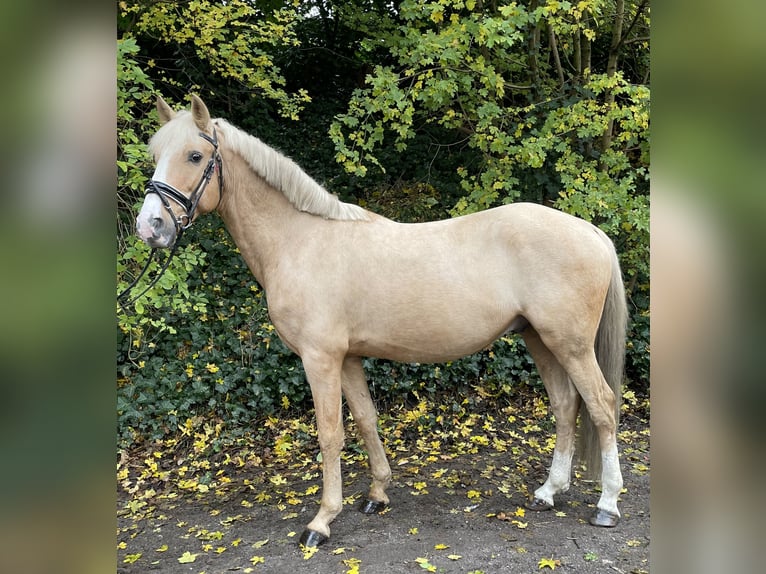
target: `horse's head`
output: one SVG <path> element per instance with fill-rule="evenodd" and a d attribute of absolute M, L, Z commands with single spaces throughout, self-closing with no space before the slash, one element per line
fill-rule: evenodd
<path fill-rule="evenodd" d="M 221 199 L 223 190 L 222 169 L 216 132 L 208 110 L 200 98 L 192 95 L 191 111 L 174 112 L 160 96 L 157 100 L 157 108 L 162 126 L 150 141 L 149 147 L 156 164 L 155 172 L 148 186 L 144 202 L 136 221 L 137 234 L 150 246 L 164 248 L 173 246 L 181 232 L 188 227 L 196 216 L 216 209 Z"/>

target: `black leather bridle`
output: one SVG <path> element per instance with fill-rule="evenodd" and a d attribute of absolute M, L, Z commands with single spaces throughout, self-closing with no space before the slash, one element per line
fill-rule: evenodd
<path fill-rule="evenodd" d="M 216 210 L 222 198 L 223 184 L 222 162 L 218 147 L 218 142 L 215 128 L 212 137 L 200 131 L 198 135 L 213 145 L 213 152 L 193 193 L 188 197 L 174 187 L 164 182 L 153 179 L 149 181 L 145 194 L 154 193 L 158 195 L 163 205 L 173 219 L 176 229 L 176 244 L 182 232 L 191 225 L 197 206 L 217 166 L 218 168 L 219 198 Z M 176 217 L 170 206 L 169 200 L 173 201 L 184 209 L 186 213 Z"/>
<path fill-rule="evenodd" d="M 167 269 L 176 251 L 180 238 L 184 231 L 191 226 L 199 202 L 217 167 L 219 190 L 219 198 L 215 210 L 220 205 L 223 195 L 223 178 L 222 159 L 219 151 L 216 131 L 214 127 L 212 137 L 200 131 L 198 135 L 213 145 L 213 151 L 200 179 L 192 194 L 188 197 L 171 185 L 158 180 L 150 179 L 145 192 L 145 197 L 152 193 L 157 194 L 174 223 L 176 234 L 173 245 L 161 269 L 152 279 L 147 287 L 137 295 L 125 302 L 121 301 L 137 284 L 146 272 L 153 259 L 157 249 L 153 248 L 143 268 L 139 274 L 117 297 L 121 305 L 126 306 L 132 304 L 154 286 Z M 184 213 L 177 217 L 169 205 L 171 200 L 183 208 Z"/>

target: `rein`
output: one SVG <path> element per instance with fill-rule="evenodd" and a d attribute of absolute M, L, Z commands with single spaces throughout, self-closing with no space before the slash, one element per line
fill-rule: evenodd
<path fill-rule="evenodd" d="M 141 297 L 154 286 L 165 272 L 175 254 L 183 232 L 191 226 L 199 202 L 217 167 L 218 169 L 219 197 L 215 210 L 219 208 L 223 194 L 223 180 L 222 159 L 218 149 L 218 142 L 215 127 L 212 137 L 200 131 L 199 135 L 213 146 L 213 152 L 193 193 L 188 197 L 174 187 L 164 182 L 152 179 L 149 182 L 145 191 L 145 196 L 151 193 L 157 194 L 166 210 L 170 215 L 176 229 L 176 236 L 170 252 L 160 270 L 152 279 L 147 287 L 137 295 L 124 302 L 122 301 L 132 290 L 146 273 L 158 248 L 152 248 L 147 261 L 141 271 L 128 286 L 117 297 L 118 303 L 124 307 L 132 304 Z M 184 209 L 184 213 L 177 217 L 171 208 L 169 200 L 173 201 Z"/>

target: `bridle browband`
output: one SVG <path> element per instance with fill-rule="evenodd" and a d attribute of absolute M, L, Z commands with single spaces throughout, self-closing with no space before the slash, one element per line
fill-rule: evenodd
<path fill-rule="evenodd" d="M 158 195 L 164 207 L 173 220 L 176 231 L 176 236 L 170 252 L 161 269 L 153 278 L 147 287 L 136 296 L 124 303 L 120 302 L 136 285 L 146 272 L 152 260 L 157 249 L 153 247 L 146 263 L 139 274 L 117 297 L 121 305 L 126 306 L 132 304 L 154 286 L 167 269 L 176 251 L 180 238 L 184 231 L 190 227 L 193 221 L 198 204 L 217 167 L 219 190 L 219 198 L 215 209 L 219 208 L 223 195 L 223 178 L 222 159 L 218 149 L 218 141 L 215 127 L 211 136 L 200 131 L 198 135 L 213 145 L 213 152 L 193 193 L 188 197 L 171 185 L 151 178 L 145 191 L 145 197 L 151 193 Z M 171 208 L 169 199 L 173 201 L 184 209 L 183 214 L 177 217 Z"/>

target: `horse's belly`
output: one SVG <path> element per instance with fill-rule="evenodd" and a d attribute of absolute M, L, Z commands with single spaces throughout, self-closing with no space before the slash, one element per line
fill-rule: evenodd
<path fill-rule="evenodd" d="M 445 313 L 428 313 L 428 305 L 420 305 L 419 311 L 405 317 L 396 314 L 371 321 L 358 332 L 359 336 L 350 342 L 350 353 L 405 362 L 446 362 L 474 353 L 486 347 L 508 330 L 524 323 L 516 314 L 497 308 L 469 311 L 464 310 Z"/>

